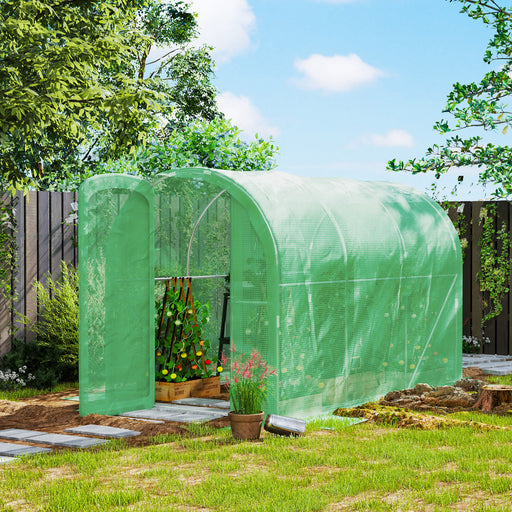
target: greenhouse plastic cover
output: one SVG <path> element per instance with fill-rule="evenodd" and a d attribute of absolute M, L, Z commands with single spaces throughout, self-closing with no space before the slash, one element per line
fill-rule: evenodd
<path fill-rule="evenodd" d="M 448 217 L 434 201 L 409 186 L 335 178 L 306 178 L 278 172 L 247 172 L 180 169 L 158 177 L 153 188 L 141 180 L 116 175 L 87 184 L 85 189 L 101 186 L 102 192 L 80 195 L 80 230 L 89 247 L 98 229 L 102 234 L 80 261 L 80 412 L 101 412 L 100 402 L 112 410 L 131 406 L 134 401 L 151 402 L 151 387 L 154 380 L 154 362 L 147 359 L 154 347 L 153 314 L 154 275 L 230 274 L 230 335 L 237 352 L 259 351 L 277 372 L 270 380 L 265 412 L 302 418 L 373 400 L 392 390 L 408 388 L 422 381 L 434 385 L 451 384 L 461 376 L 461 307 L 462 259 L 458 237 Z M 224 289 L 223 280 L 206 280 L 197 286 L 197 295 L 212 302 L 212 340 L 219 335 L 219 299 Z M 100 270 L 105 272 L 102 300 L 89 305 L 95 293 L 81 291 L 98 285 L 91 272 L 101 281 Z M 120 201 L 108 187 L 122 195 L 145 197 L 132 207 Z M 144 218 L 155 204 L 153 241 L 153 218 Z M 128 239 L 121 242 L 119 230 L 127 230 Z M 84 393 L 92 408 L 81 404 Z M 119 401 L 114 408 L 108 405 L 114 396 Z M 84 261 L 87 269 L 88 278 L 82 276 Z M 91 310 L 98 327 L 92 327 Z"/>

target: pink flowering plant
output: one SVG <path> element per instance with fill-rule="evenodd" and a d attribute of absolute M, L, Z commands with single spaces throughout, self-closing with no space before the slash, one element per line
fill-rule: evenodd
<path fill-rule="evenodd" d="M 236 414 L 257 414 L 263 410 L 262 406 L 267 390 L 267 383 L 269 376 L 275 374 L 275 370 L 271 370 L 266 362 L 262 359 L 261 354 L 254 349 L 250 356 L 243 354 L 236 355 L 234 345 L 232 345 L 232 356 L 230 366 L 230 373 L 229 388 L 232 411 Z"/>

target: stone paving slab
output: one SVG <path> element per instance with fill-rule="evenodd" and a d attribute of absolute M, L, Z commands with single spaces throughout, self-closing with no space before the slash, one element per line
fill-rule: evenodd
<path fill-rule="evenodd" d="M 215 408 L 210 408 L 180 405 L 157 403 L 152 409 L 138 410 L 124 413 L 120 416 L 127 416 L 160 420 L 182 422 L 182 423 L 203 422 L 221 418 L 227 416 L 229 411 L 225 409 Z"/>
<path fill-rule="evenodd" d="M 39 435 L 44 434 L 44 432 L 39 431 L 35 431 L 20 429 L 12 428 L 14 429 L 8 429 L 0 430 L 0 439 L 4 439 L 15 440 L 19 441 L 26 440 Z"/>
<path fill-rule="evenodd" d="M 502 369 L 496 368 L 491 368 L 493 369 L 489 369 L 483 370 L 484 373 L 490 375 L 501 376 L 508 375 L 512 374 L 512 368 L 500 368 Z"/>
<path fill-rule="evenodd" d="M 499 357 L 501 358 L 491 357 L 484 357 L 480 358 L 463 358 L 463 362 L 465 363 L 478 364 L 486 363 L 499 362 L 512 362 L 512 358 Z"/>
<path fill-rule="evenodd" d="M 44 433 L 40 435 L 32 437 L 28 439 L 30 442 L 77 448 L 85 448 L 104 443 L 107 441 L 101 439 L 94 439 L 76 436 L 61 434 L 50 434 Z"/>
<path fill-rule="evenodd" d="M 164 421 L 151 419 L 138 417 L 125 416 L 126 418 L 138 421 L 152 423 L 159 424 L 163 424 L 166 422 Z"/>
<path fill-rule="evenodd" d="M 508 375 L 512 374 L 512 357 L 508 355 L 486 354 L 463 354 L 462 364 L 463 368 L 472 367 L 477 367 L 481 369 L 483 373 L 490 375 Z"/>
<path fill-rule="evenodd" d="M 102 437 L 115 438 L 123 438 L 136 436 L 140 435 L 140 432 L 132 430 L 100 425 L 91 424 L 87 425 L 66 429 L 64 431 L 78 434 L 93 435 Z"/>
<path fill-rule="evenodd" d="M 498 359 L 512 359 L 512 356 L 508 355 L 492 354 L 463 354 L 463 359 L 483 359 L 487 358 Z"/>
<path fill-rule="evenodd" d="M 10 457 L 0 456 L 0 465 L 15 461 L 18 458 L 14 457 Z"/>
<path fill-rule="evenodd" d="M 512 365 L 481 365 L 480 369 L 484 374 L 501 375 L 507 375 L 512 373 Z M 494 371 L 498 371 L 501 372 L 497 374 L 495 373 L 489 373 L 492 372 L 496 372 Z"/>
<path fill-rule="evenodd" d="M 176 400 L 173 401 L 172 404 L 181 405 L 197 406 L 202 407 L 207 407 L 225 409 L 230 409 L 230 402 L 225 400 L 190 397 L 192 398 L 188 398 Z"/>
<path fill-rule="evenodd" d="M 463 368 L 474 367 L 478 367 L 485 373 L 491 375 L 507 375 L 512 374 L 512 357 L 507 355 L 485 354 L 463 354 L 462 364 Z"/>
<path fill-rule="evenodd" d="M 484 368 L 506 367 L 512 368 L 512 362 L 495 362 L 493 363 L 484 363 L 479 365 L 479 368 L 483 369 Z"/>
<path fill-rule="evenodd" d="M 51 449 L 47 448 L 28 446 L 18 444 L 10 443 L 0 442 L 0 456 L 5 456 L 12 457 L 33 454 L 48 453 L 52 451 Z"/>
<path fill-rule="evenodd" d="M 496 364 L 501 363 L 506 361 L 499 360 L 487 359 L 482 359 L 480 360 L 463 360 L 463 365 L 468 366 L 475 366 L 480 367 L 480 365 L 485 364 Z"/>

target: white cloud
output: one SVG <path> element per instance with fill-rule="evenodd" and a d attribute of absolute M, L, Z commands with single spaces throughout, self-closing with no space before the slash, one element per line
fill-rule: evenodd
<path fill-rule="evenodd" d="M 225 62 L 246 51 L 251 47 L 251 35 L 256 25 L 256 18 L 247 0 L 225 0 L 221 2 L 213 0 L 193 0 L 191 7 L 191 12 L 197 12 L 198 16 L 199 37 L 197 41 L 214 47 L 214 57 L 217 62 Z"/>
<path fill-rule="evenodd" d="M 305 59 L 296 59 L 294 64 L 296 69 L 304 75 L 300 78 L 296 79 L 296 83 L 303 88 L 315 90 L 322 90 L 332 92 L 345 92 L 375 80 L 380 76 L 384 75 L 384 72 L 366 63 L 357 54 L 326 56 L 319 54 L 314 54 Z"/>
<path fill-rule="evenodd" d="M 232 119 L 233 123 L 245 132 L 250 137 L 257 133 L 259 136 L 266 137 L 270 135 L 275 136 L 279 135 L 280 131 L 278 127 L 271 125 L 263 116 L 259 110 L 251 101 L 248 97 L 242 95 L 238 96 L 228 91 L 226 91 L 217 96 L 217 101 L 219 108 L 228 118 Z"/>
<path fill-rule="evenodd" d="M 384 134 L 385 135 L 372 133 L 363 135 L 359 137 L 350 143 L 349 143 L 348 147 L 353 148 L 363 145 L 368 145 L 378 147 L 405 147 L 409 148 L 414 146 L 415 142 L 413 136 L 404 130 L 397 129 L 393 129 Z"/>

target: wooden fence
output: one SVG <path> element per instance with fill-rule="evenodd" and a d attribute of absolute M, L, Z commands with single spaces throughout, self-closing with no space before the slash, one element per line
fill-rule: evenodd
<path fill-rule="evenodd" d="M 484 308 L 484 301 L 488 301 L 488 297 L 481 292 L 478 275 L 481 269 L 481 257 L 479 241 L 482 235 L 481 212 L 488 205 L 494 204 L 496 208 L 496 214 L 493 221 L 493 229 L 495 233 L 504 225 L 510 240 L 510 227 L 512 223 L 512 210 L 510 202 L 505 201 L 489 202 L 475 201 L 471 202 L 450 203 L 448 214 L 459 230 L 462 242 L 464 259 L 463 266 L 463 333 L 481 338 L 485 335 L 490 339 L 491 343 L 484 345 L 483 353 L 505 355 L 512 354 L 512 298 L 509 293 L 505 295 L 502 301 L 503 310 L 498 316 L 486 322 L 483 331 L 481 325 Z M 501 251 L 500 242 L 493 236 L 494 247 Z M 509 250 L 509 261 L 512 254 Z M 512 282 L 509 282 L 510 289 Z"/>
<path fill-rule="evenodd" d="M 14 307 L 16 311 L 33 319 L 37 316 L 36 298 L 33 284 L 36 279 L 45 283 L 47 273 L 51 273 L 53 277 L 58 277 L 62 260 L 76 265 L 78 256 L 75 242 L 77 235 L 75 224 L 65 222 L 73 212 L 73 205 L 76 201 L 76 194 L 67 192 L 30 192 L 25 196 L 17 192 L 15 216 L 17 225 L 16 236 L 17 248 L 17 273 L 12 282 L 15 295 Z M 33 334 L 25 331 L 23 324 L 16 320 L 16 314 L 7 307 L 4 301 L 0 300 L 0 355 L 9 351 L 11 344 L 11 331 L 14 326 L 16 337 L 25 341 L 30 341 Z"/>
<path fill-rule="evenodd" d="M 17 224 L 16 238 L 18 249 L 18 270 L 12 285 L 16 295 L 15 310 L 33 319 L 36 315 L 37 306 L 33 283 L 35 279 L 45 283 L 45 275 L 49 272 L 55 277 L 59 275 L 60 262 L 63 260 L 76 266 L 78 256 L 75 242 L 77 237 L 75 223 L 65 223 L 73 211 L 72 203 L 76 202 L 76 194 L 65 192 L 30 192 L 25 197 L 19 192 L 17 196 L 16 218 Z M 464 250 L 463 277 L 463 333 L 481 338 L 484 333 L 492 341 L 484 347 L 484 353 L 512 354 L 512 298 L 509 292 L 502 301 L 503 311 L 499 316 L 487 322 L 482 333 L 481 325 L 483 306 L 483 300 L 477 275 L 481 269 L 479 240 L 482 233 L 480 218 L 481 211 L 489 202 L 463 202 L 450 204 L 449 215 L 458 226 L 461 233 L 461 238 L 467 240 L 467 246 Z M 16 337 L 29 342 L 33 334 L 25 331 L 23 325 L 16 321 L 16 316 L 0 299 L 0 355 L 6 353 L 10 347 L 12 326 L 16 331 Z M 512 224 L 512 209 L 509 202 L 501 201 L 496 203 L 495 227 L 499 228 L 504 223 L 508 233 Z"/>

